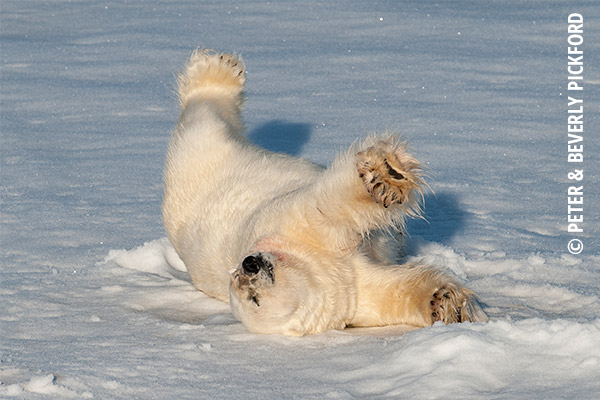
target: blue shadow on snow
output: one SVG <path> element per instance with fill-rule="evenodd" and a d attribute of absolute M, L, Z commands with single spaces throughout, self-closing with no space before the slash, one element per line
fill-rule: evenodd
<path fill-rule="evenodd" d="M 309 140 L 312 132 L 309 124 L 303 123 L 292 123 L 279 120 L 273 120 L 249 132 L 248 136 L 248 140 L 252 143 L 273 152 L 285 153 L 294 156 L 298 156 L 302 153 L 302 149 Z"/>
<path fill-rule="evenodd" d="M 442 244 L 447 244 L 453 236 L 459 233 L 464 229 L 468 215 L 461 206 L 457 196 L 451 192 L 442 192 L 434 194 L 429 193 L 425 195 L 424 208 L 423 215 L 425 219 L 408 219 L 406 224 L 408 235 L 415 237 L 419 237 L 425 240 Z"/>

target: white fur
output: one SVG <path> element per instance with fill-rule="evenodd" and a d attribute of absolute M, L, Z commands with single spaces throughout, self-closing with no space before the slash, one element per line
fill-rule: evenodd
<path fill-rule="evenodd" d="M 332 166 L 326 169 L 287 155 L 271 153 L 247 143 L 242 134 L 241 106 L 243 102 L 244 65 L 240 56 L 196 50 L 178 80 L 182 114 L 170 140 L 166 163 L 163 220 L 169 238 L 186 266 L 195 286 L 206 294 L 230 303 L 234 314 L 252 332 L 301 335 L 350 326 L 376 326 L 402 323 L 425 327 L 440 319 L 445 322 L 486 320 L 485 315 L 477 305 L 474 294 L 443 273 L 426 266 L 391 266 L 377 230 L 403 227 L 404 216 L 419 214 L 417 197 L 424 184 L 420 176 L 420 166 L 394 134 L 368 138 L 337 157 Z M 273 265 L 272 273 L 248 274 L 240 265 L 249 254 L 261 257 Z"/>

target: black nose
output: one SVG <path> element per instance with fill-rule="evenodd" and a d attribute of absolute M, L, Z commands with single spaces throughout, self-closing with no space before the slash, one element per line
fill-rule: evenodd
<path fill-rule="evenodd" d="M 264 260 L 261 258 L 253 256 L 248 256 L 243 260 L 242 265 L 243 271 L 248 274 L 254 274 L 258 273 L 261 268 L 264 267 Z"/>

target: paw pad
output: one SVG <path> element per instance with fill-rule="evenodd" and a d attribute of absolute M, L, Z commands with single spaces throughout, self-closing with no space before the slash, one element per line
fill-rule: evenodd
<path fill-rule="evenodd" d="M 387 141 L 379 141 L 376 145 L 358 153 L 356 165 L 359 175 L 363 182 L 367 191 L 377 203 L 382 205 L 386 208 L 394 204 L 402 204 L 411 200 L 413 191 L 419 188 L 421 181 L 418 175 L 420 168 L 419 164 L 414 158 L 404 151 L 404 147 L 395 145 Z"/>
<path fill-rule="evenodd" d="M 445 324 L 459 322 L 463 322 L 462 307 L 465 300 L 459 293 L 457 290 L 448 286 L 444 286 L 436 291 L 433 295 L 433 299 L 430 301 L 432 322 L 441 321 L 445 323 Z"/>

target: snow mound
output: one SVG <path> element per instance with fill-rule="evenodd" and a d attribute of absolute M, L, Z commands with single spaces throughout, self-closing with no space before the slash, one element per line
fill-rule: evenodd
<path fill-rule="evenodd" d="M 451 393 L 453 398 L 477 398 L 482 395 L 495 393 L 510 397 L 511 393 L 518 398 L 553 398 L 556 390 L 567 388 L 571 398 L 584 398 L 591 381 L 596 380 L 600 369 L 600 348 L 597 344 L 600 339 L 600 320 L 585 324 L 561 320 L 550 321 L 534 318 L 511 323 L 506 321 L 493 321 L 487 324 L 437 325 L 407 334 L 402 345 L 368 365 L 355 370 L 335 375 L 337 381 L 351 382 L 355 393 L 366 396 L 383 395 L 401 398 L 428 398 L 434 386 L 437 393 Z M 524 388 L 524 379 L 528 382 Z"/>

